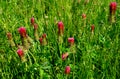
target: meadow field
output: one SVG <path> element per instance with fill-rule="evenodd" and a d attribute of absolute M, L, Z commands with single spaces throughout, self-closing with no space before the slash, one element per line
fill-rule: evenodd
<path fill-rule="evenodd" d="M 0 79 L 120 79 L 120 0 L 0 0 Z"/>

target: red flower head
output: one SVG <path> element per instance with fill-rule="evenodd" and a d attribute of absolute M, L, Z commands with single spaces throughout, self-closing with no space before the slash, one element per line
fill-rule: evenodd
<path fill-rule="evenodd" d="M 42 36 L 43 39 L 46 38 L 46 34 L 44 33 Z"/>
<path fill-rule="evenodd" d="M 38 25 L 36 24 L 34 24 L 34 30 L 38 29 Z"/>
<path fill-rule="evenodd" d="M 95 26 L 93 24 L 91 27 L 91 31 L 94 31 Z"/>
<path fill-rule="evenodd" d="M 39 38 L 40 43 L 42 44 L 43 38 L 41 38 L 43 37 Z"/>
<path fill-rule="evenodd" d="M 65 74 L 70 74 L 70 66 L 66 66 L 65 70 Z"/>
<path fill-rule="evenodd" d="M 26 31 L 25 27 L 20 27 L 18 30 L 22 38 L 23 36 L 23 38 L 26 37 L 27 37 Z"/>
<path fill-rule="evenodd" d="M 86 19 L 86 14 L 82 14 L 82 18 L 85 19 Z"/>
<path fill-rule="evenodd" d="M 59 35 L 63 34 L 64 30 L 64 26 L 62 21 L 58 22 L 58 33 Z"/>
<path fill-rule="evenodd" d="M 31 20 L 31 24 L 34 25 L 35 21 L 34 17 L 32 17 Z"/>
<path fill-rule="evenodd" d="M 69 41 L 70 45 L 73 45 L 74 43 L 74 38 L 72 37 L 70 38 L 68 38 L 68 43 Z"/>
<path fill-rule="evenodd" d="M 64 53 L 63 55 L 62 53 L 62 60 L 65 60 L 68 56 L 69 54 L 68 53 Z"/>
<path fill-rule="evenodd" d="M 10 41 L 12 39 L 12 35 L 9 31 L 7 34 L 7 37 Z"/>
<path fill-rule="evenodd" d="M 20 58 L 24 56 L 23 50 L 22 49 L 18 49 L 17 51 L 17 55 L 18 54 Z"/>
<path fill-rule="evenodd" d="M 116 9 L 117 5 L 117 3 L 115 2 L 111 2 L 110 5 L 110 14 L 115 14 Z"/>

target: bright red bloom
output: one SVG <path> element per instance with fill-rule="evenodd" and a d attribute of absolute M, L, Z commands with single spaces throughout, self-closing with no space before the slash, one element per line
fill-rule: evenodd
<path fill-rule="evenodd" d="M 40 43 L 42 44 L 43 38 L 41 38 L 43 37 L 39 38 Z"/>
<path fill-rule="evenodd" d="M 62 21 L 58 22 L 58 33 L 59 35 L 63 34 L 64 30 L 64 26 Z"/>
<path fill-rule="evenodd" d="M 86 14 L 82 14 L 82 18 L 85 19 L 86 19 Z"/>
<path fill-rule="evenodd" d="M 94 31 L 95 27 L 93 24 L 91 27 L 91 31 Z"/>
<path fill-rule="evenodd" d="M 46 34 L 44 33 L 42 36 L 42 38 L 46 38 Z"/>
<path fill-rule="evenodd" d="M 26 37 L 27 37 L 26 30 L 26 28 L 24 27 L 20 27 L 18 30 L 22 38 L 23 36 L 23 38 Z"/>
<path fill-rule="evenodd" d="M 18 49 L 17 51 L 17 55 L 18 54 L 20 58 L 24 56 L 23 50 L 22 49 Z"/>
<path fill-rule="evenodd" d="M 74 38 L 72 37 L 70 38 L 68 38 L 68 42 L 72 45 L 74 44 Z"/>
<path fill-rule="evenodd" d="M 110 14 L 115 14 L 116 9 L 117 5 L 117 3 L 115 2 L 111 2 L 110 5 Z"/>
<path fill-rule="evenodd" d="M 35 21 L 34 17 L 32 17 L 31 20 L 31 24 L 34 25 Z"/>
<path fill-rule="evenodd" d="M 66 66 L 65 70 L 65 74 L 70 74 L 70 66 Z"/>
<path fill-rule="evenodd" d="M 10 41 L 12 39 L 12 35 L 9 31 L 7 34 L 7 37 Z"/>
<path fill-rule="evenodd" d="M 65 60 L 68 56 L 69 54 L 68 53 L 64 53 L 63 55 L 62 53 L 62 60 Z"/>
<path fill-rule="evenodd" d="M 38 29 L 38 26 L 35 22 L 34 26 L 34 30 Z"/>

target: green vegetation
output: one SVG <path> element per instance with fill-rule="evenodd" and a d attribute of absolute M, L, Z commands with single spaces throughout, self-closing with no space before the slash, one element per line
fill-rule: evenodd
<path fill-rule="evenodd" d="M 1 0 L 0 3 L 0 59 L 0 79 L 119 79 L 120 77 L 120 0 Z M 18 45 L 22 46 L 22 42 L 21 37 L 17 29 L 22 26 L 25 27 L 29 36 L 33 39 L 29 49 L 25 50 L 25 57 L 26 61 L 23 62 L 20 58 L 17 53 Z M 40 38 L 45 32 L 46 34 L 47 45 L 43 45 L 37 40 L 36 42 L 34 35 L 34 29 L 31 24 L 30 19 L 34 16 L 35 21 L 38 25 L 38 33 Z M 109 6 L 111 2 L 117 2 L 117 7 L 115 15 L 115 22 L 113 23 L 109 21 L 110 13 Z M 63 42 L 59 42 L 58 27 L 57 22 L 62 21 L 64 25 L 64 32 L 61 38 Z M 11 33 L 16 46 L 10 46 L 10 43 L 6 35 L 9 31 Z M 74 47 L 70 46 L 67 38 L 74 37 Z M 63 61 L 61 57 L 64 52 L 68 52 L 68 57 Z M 70 66 L 70 73 L 65 74 L 65 70 L 66 66 Z M 82 19 L 82 14 L 86 14 L 86 19 Z M 94 27 L 94 29 L 91 33 L 91 28 L 92 24 Z"/>

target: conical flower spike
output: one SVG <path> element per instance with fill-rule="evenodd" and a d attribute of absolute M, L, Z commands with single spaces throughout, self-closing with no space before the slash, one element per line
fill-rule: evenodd
<path fill-rule="evenodd" d="M 34 25 L 35 21 L 34 17 L 32 17 L 31 20 L 31 24 Z"/>
<path fill-rule="evenodd" d="M 17 52 L 17 53 L 23 63 L 24 62 L 26 61 L 24 53 L 22 49 L 18 49 Z"/>
<path fill-rule="evenodd" d="M 110 22 L 114 23 L 115 21 L 115 14 L 117 6 L 117 3 L 115 2 L 111 2 L 110 5 L 110 14 L 109 18 Z"/>
<path fill-rule="evenodd" d="M 24 27 L 20 27 L 18 30 L 20 34 L 22 41 L 22 45 L 23 45 L 25 49 L 29 49 L 30 45 L 29 41 L 28 40 L 28 36 L 26 32 L 26 29 Z"/>
<path fill-rule="evenodd" d="M 64 26 L 62 21 L 58 22 L 58 33 L 59 35 L 63 35 L 64 30 Z"/>

